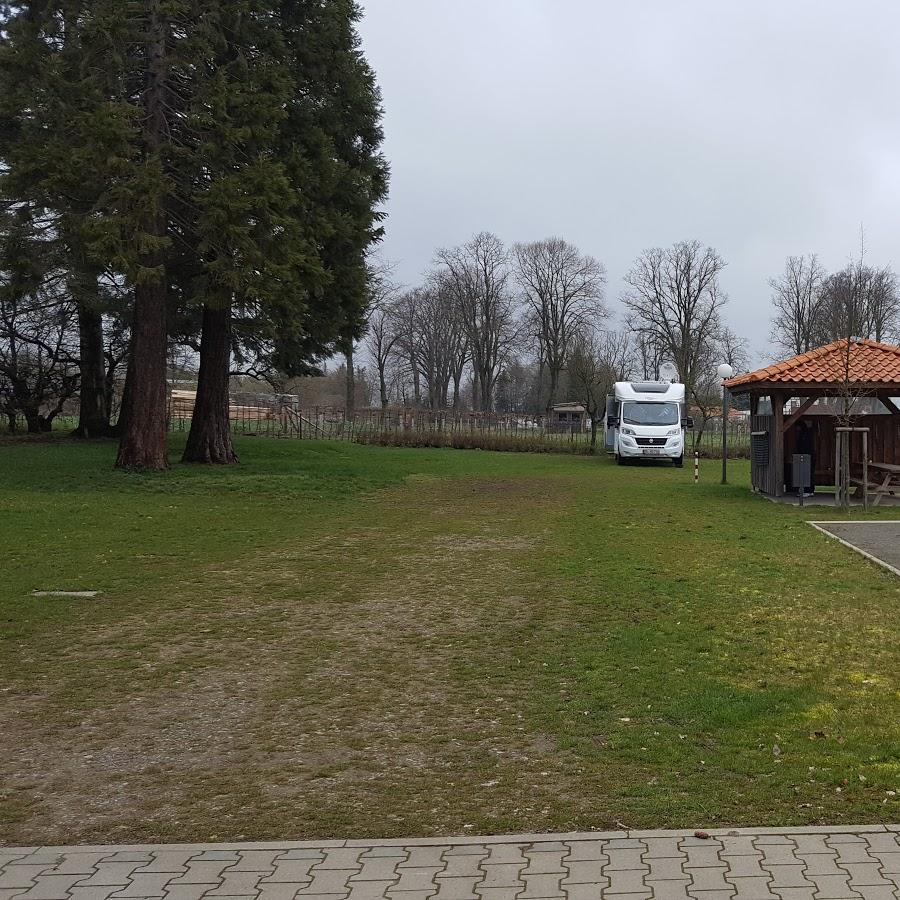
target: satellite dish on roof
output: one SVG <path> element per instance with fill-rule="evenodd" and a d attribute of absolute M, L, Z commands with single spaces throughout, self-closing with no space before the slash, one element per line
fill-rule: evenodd
<path fill-rule="evenodd" d="M 665 362 L 660 365 L 659 372 L 659 381 L 674 383 L 678 381 L 678 371 L 674 364 L 670 362 Z"/>

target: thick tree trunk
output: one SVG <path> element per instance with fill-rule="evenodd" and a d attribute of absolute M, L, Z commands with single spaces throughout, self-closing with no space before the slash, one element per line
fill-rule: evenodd
<path fill-rule="evenodd" d="M 166 285 L 161 281 L 137 284 L 135 292 L 132 350 L 127 383 L 128 401 L 123 407 L 123 419 L 116 468 L 132 470 L 164 470 L 168 468 L 167 449 L 167 389 L 166 376 L 167 354 L 166 307 Z"/>
<path fill-rule="evenodd" d="M 107 398 L 102 314 L 83 300 L 78 306 L 78 313 L 80 348 L 80 400 L 79 423 L 74 433 L 77 437 L 94 438 L 108 436 L 110 432 L 109 409 Z"/>
<path fill-rule="evenodd" d="M 203 310 L 198 386 L 190 429 L 182 461 L 209 464 L 233 464 L 239 462 L 233 448 L 229 419 L 229 383 L 231 344 L 231 307 L 215 308 L 204 305 Z"/>
<path fill-rule="evenodd" d="M 38 407 L 33 406 L 29 406 L 23 409 L 23 413 L 27 424 L 27 432 L 31 434 L 49 433 L 52 429 L 52 421 L 56 414 L 46 415 L 41 414 Z"/>
<path fill-rule="evenodd" d="M 115 467 L 128 470 L 164 470 L 168 468 L 167 449 L 167 320 L 166 311 L 167 289 L 165 259 L 161 246 L 168 234 L 164 195 L 161 190 L 155 195 L 150 193 L 144 200 L 147 211 L 144 229 L 155 246 L 139 255 L 143 276 L 136 283 L 132 333 L 132 349 L 129 373 L 130 387 L 129 401 Z M 150 0 L 151 13 L 148 34 L 148 63 L 147 82 L 143 100 L 146 115 L 144 136 L 149 157 L 162 167 L 161 150 L 167 129 L 166 106 L 166 25 L 162 17 L 159 0 Z"/>
<path fill-rule="evenodd" d="M 491 412 L 493 403 L 491 379 L 489 373 L 483 373 L 480 379 L 481 399 L 481 410 L 484 412 Z"/>
<path fill-rule="evenodd" d="M 22 411 L 26 421 L 26 429 L 28 434 L 36 434 L 41 433 L 41 417 L 37 409 L 33 407 L 25 407 Z"/>

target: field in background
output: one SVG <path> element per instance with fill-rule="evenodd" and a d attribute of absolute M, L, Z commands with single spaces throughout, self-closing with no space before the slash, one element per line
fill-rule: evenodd
<path fill-rule="evenodd" d="M 0 623 L 0 841 L 19 844 L 423 835 L 602 828 L 896 821 L 900 788 L 900 646 L 900 581 L 810 528 L 799 510 L 776 506 L 748 493 L 746 463 L 734 463 L 731 487 L 721 488 L 715 463 L 702 468 L 698 487 L 688 471 L 664 466 L 614 467 L 608 460 L 577 456 L 388 449 L 347 443 L 237 439 L 242 466 L 225 469 L 178 466 L 165 475 L 135 476 L 112 471 L 112 443 L 7 442 L 0 446 L 0 544 L 5 548 Z M 96 598 L 37 598 L 37 589 L 100 590 Z"/>

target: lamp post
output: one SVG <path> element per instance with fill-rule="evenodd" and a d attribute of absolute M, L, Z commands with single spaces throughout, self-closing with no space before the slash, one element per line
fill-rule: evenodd
<path fill-rule="evenodd" d="M 734 371 L 732 366 L 727 363 L 722 363 L 717 368 L 717 373 L 719 378 L 723 383 L 722 414 L 722 471 L 721 484 L 727 484 L 727 431 L 729 411 L 729 390 L 725 387 L 724 382 L 733 377 Z"/>

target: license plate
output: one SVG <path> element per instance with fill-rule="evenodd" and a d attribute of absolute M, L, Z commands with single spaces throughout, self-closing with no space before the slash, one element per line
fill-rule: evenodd
<path fill-rule="evenodd" d="M 662 448 L 643 448 L 643 454 L 646 455 L 657 456 L 662 455 Z"/>

